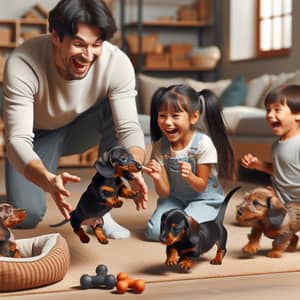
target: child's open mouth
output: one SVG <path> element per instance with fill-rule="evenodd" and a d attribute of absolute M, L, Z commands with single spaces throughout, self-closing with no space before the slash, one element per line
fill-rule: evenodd
<path fill-rule="evenodd" d="M 271 125 L 272 129 L 277 129 L 281 127 L 281 123 L 278 121 L 274 121 L 276 122 L 271 122 Z"/>

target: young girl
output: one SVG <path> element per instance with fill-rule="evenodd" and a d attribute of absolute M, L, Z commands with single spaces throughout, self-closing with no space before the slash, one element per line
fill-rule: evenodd
<path fill-rule="evenodd" d="M 266 114 L 266 119 L 273 132 L 279 138 L 272 144 L 272 163 L 264 162 L 257 157 L 250 153 L 245 155 L 241 161 L 242 166 L 249 169 L 255 169 L 272 175 L 272 185 L 277 195 L 284 204 L 293 201 L 300 201 L 300 186 L 299 182 L 300 174 L 300 91 L 300 85 L 290 85 L 288 86 L 281 86 L 271 91 L 267 96 L 265 100 Z"/>
<path fill-rule="evenodd" d="M 218 181 L 218 175 L 229 177 L 233 177 L 234 162 L 232 149 L 227 137 L 222 117 L 218 105 L 216 96 L 210 90 L 204 90 L 199 93 L 187 85 L 173 85 L 166 88 L 160 88 L 153 94 L 151 105 L 151 136 L 153 143 L 151 159 L 144 170 L 153 180 L 156 192 L 159 196 L 157 207 L 148 223 L 146 231 L 146 238 L 150 240 L 159 240 L 161 216 L 165 212 L 173 208 L 180 208 L 199 222 L 209 221 L 216 217 L 220 206 L 224 199 L 222 189 Z M 210 137 L 196 129 L 200 114 L 204 115 Z"/>

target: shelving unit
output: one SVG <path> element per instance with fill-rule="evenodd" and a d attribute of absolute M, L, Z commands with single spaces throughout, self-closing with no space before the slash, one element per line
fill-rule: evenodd
<path fill-rule="evenodd" d="M 137 20 L 133 22 L 126 22 L 126 16 L 127 0 L 120 0 L 120 18 L 122 41 L 122 48 L 132 57 L 137 73 L 142 72 L 162 72 L 166 73 L 183 72 L 193 73 L 202 78 L 205 77 L 206 73 L 210 73 L 214 79 L 218 79 L 218 65 L 212 69 L 201 66 L 189 65 L 163 65 L 159 66 L 159 63 L 153 66 L 145 64 L 146 56 L 142 51 L 145 35 L 147 33 L 155 31 L 158 35 L 177 32 L 178 36 L 183 35 L 188 31 L 191 32 L 197 36 L 197 46 L 202 46 L 202 47 L 214 45 L 220 48 L 219 35 L 220 26 L 216 23 L 220 20 L 219 16 L 221 9 L 221 0 L 211 0 L 211 15 L 209 19 L 205 20 L 144 20 L 143 9 L 145 9 L 146 2 L 142 0 L 135 0 L 137 11 Z M 132 33 L 138 34 L 138 50 L 135 56 L 131 54 L 125 39 Z"/>

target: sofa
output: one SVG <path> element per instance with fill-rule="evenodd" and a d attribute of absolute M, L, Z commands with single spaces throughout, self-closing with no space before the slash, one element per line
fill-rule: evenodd
<path fill-rule="evenodd" d="M 243 76 L 237 76 L 236 78 L 219 80 L 214 82 L 205 82 L 185 77 L 165 78 L 152 77 L 141 73 L 137 75 L 137 86 L 138 90 L 137 103 L 141 124 L 144 130 L 147 143 L 150 143 L 150 106 L 151 98 L 155 90 L 162 86 L 168 86 L 172 84 L 178 84 L 182 83 L 187 84 L 199 91 L 205 88 L 211 89 L 219 98 L 220 103 L 227 132 L 231 141 L 237 162 L 244 154 L 251 152 L 266 161 L 271 161 L 271 145 L 275 138 L 265 119 L 264 98 L 271 89 L 283 84 L 300 84 L 300 70 L 291 73 L 269 74 L 264 74 L 250 80 L 246 80 Z"/>

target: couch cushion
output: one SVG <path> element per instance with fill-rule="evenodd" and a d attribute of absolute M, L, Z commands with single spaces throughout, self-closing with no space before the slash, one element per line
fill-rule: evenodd
<path fill-rule="evenodd" d="M 260 108 L 241 106 L 234 106 L 230 107 L 225 107 L 223 110 L 223 116 L 227 131 L 230 134 L 248 136 L 273 136 L 272 130 L 267 123 L 265 117 L 265 110 Z"/>
<path fill-rule="evenodd" d="M 300 85 L 300 70 L 299 70 L 294 73 L 292 73 L 292 76 L 291 76 L 286 80 L 284 84 L 291 85 Z"/>
<path fill-rule="evenodd" d="M 237 76 L 231 83 L 223 92 L 220 97 L 220 102 L 222 107 L 235 106 L 244 104 L 244 102 L 247 90 L 247 84 L 244 77 L 242 76 Z"/>
<path fill-rule="evenodd" d="M 182 77 L 168 78 L 163 78 L 153 77 L 142 74 L 138 74 L 137 78 L 138 92 L 138 101 L 137 105 L 140 112 L 144 114 L 150 114 L 151 99 L 154 93 L 158 88 L 163 87 L 167 87 L 174 84 L 182 84 L 186 83 L 186 79 Z"/>
<path fill-rule="evenodd" d="M 230 79 L 219 80 L 214 82 L 209 82 L 199 81 L 192 79 L 187 79 L 186 83 L 197 91 L 201 91 L 203 89 L 209 89 L 215 93 L 217 97 L 220 97 L 224 90 L 231 84 L 232 80 Z"/>
<path fill-rule="evenodd" d="M 245 104 L 246 106 L 255 107 L 259 104 L 261 98 L 264 93 L 269 87 L 271 84 L 271 76 L 268 74 L 264 74 L 264 75 L 254 78 L 249 81 L 248 86 L 247 93 L 245 99 Z"/>

